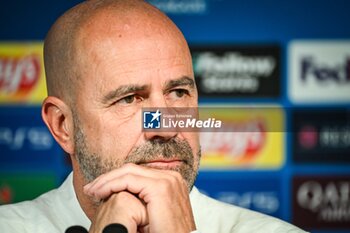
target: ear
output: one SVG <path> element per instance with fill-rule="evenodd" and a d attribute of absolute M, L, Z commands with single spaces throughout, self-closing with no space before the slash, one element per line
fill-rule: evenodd
<path fill-rule="evenodd" d="M 66 152 L 71 155 L 74 153 L 74 141 L 73 122 L 72 113 L 68 105 L 58 98 L 57 97 L 49 96 L 44 101 L 42 107 L 42 117 L 44 121 L 51 133 L 55 139 L 63 149 Z"/>

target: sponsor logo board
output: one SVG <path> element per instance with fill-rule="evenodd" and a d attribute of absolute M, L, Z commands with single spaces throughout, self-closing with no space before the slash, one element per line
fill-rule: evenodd
<path fill-rule="evenodd" d="M 191 51 L 193 59 L 193 64 L 196 81 L 200 97 L 269 97 L 275 98 L 280 96 L 280 50 L 279 46 L 255 46 L 250 46 L 211 47 L 192 47 Z"/>
<path fill-rule="evenodd" d="M 330 109 L 294 109 L 292 113 L 292 128 L 293 136 L 292 148 L 293 160 L 297 163 L 350 163 L 350 109 L 342 108 L 332 108 Z"/>
<path fill-rule="evenodd" d="M 157 132 L 198 132 L 200 139 L 202 156 L 201 163 L 201 169 L 221 168 L 230 169 L 244 168 L 265 169 L 278 169 L 283 165 L 284 159 L 284 132 L 285 128 L 284 115 L 284 110 L 276 106 L 226 106 L 224 107 L 173 108 L 144 109 L 142 112 L 142 130 L 146 132 L 150 131 Z"/>
<path fill-rule="evenodd" d="M 41 104 L 42 100 L 47 96 L 43 59 L 43 44 L 40 42 L 34 42 L 30 43 L 0 43 L 0 103 L 10 104 L 13 103 L 28 103 Z"/>
<path fill-rule="evenodd" d="M 350 176 L 298 176 L 293 178 L 293 203 L 292 222 L 297 225 L 307 230 L 316 229 L 322 230 L 331 229 L 335 230 L 350 229 Z"/>
<path fill-rule="evenodd" d="M 231 174 L 224 177 L 220 176 L 216 177 L 214 172 L 210 172 L 210 176 L 205 172 L 201 172 L 196 181 L 196 187 L 200 189 L 200 191 L 218 200 L 245 208 L 268 214 L 273 216 L 280 217 L 282 206 L 280 181 L 275 177 L 262 177 L 258 175 L 247 178 L 245 175 Z"/>
<path fill-rule="evenodd" d="M 155 6 L 162 11 L 167 14 L 192 14 L 190 15 L 197 14 L 202 14 L 207 12 L 208 4 L 207 5 L 207 0 L 148 0 L 149 3 Z"/>
<path fill-rule="evenodd" d="M 55 166 L 55 155 L 61 154 L 61 151 L 59 147 L 55 142 L 53 138 L 41 119 L 40 111 L 40 107 L 12 108 L 1 107 L 0 110 L 0 165 L 18 165 L 33 164 L 49 166 Z M 17 163 L 21 160 L 21 164 Z M 33 167 L 28 167 L 29 169 Z"/>
<path fill-rule="evenodd" d="M 296 103 L 317 103 L 350 102 L 350 41 L 293 41 L 289 46 L 289 65 L 288 90 L 290 99 Z"/>
<path fill-rule="evenodd" d="M 20 202 L 21 201 L 34 199 L 43 193 L 52 189 L 56 187 L 56 180 L 54 175 L 50 174 L 29 174 L 31 173 L 26 174 L 22 173 L 20 174 L 16 174 L 10 173 L 12 174 L 0 174 L 0 205 L 5 204 Z"/>
<path fill-rule="evenodd" d="M 264 169 L 278 169 L 283 165 L 284 161 L 285 148 L 284 141 L 284 112 L 282 108 L 276 107 L 255 107 L 257 108 L 232 107 L 230 111 L 215 111 L 215 113 L 210 112 L 210 115 L 216 119 L 222 119 L 223 123 L 220 130 L 213 130 L 200 133 L 200 138 L 202 154 L 201 165 L 202 169 L 220 168 L 229 169 L 245 168 Z M 205 116 L 204 110 L 201 114 Z"/>

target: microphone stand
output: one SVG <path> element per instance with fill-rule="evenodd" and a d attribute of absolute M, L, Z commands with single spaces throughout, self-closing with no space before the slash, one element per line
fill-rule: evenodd
<path fill-rule="evenodd" d="M 108 224 L 103 230 L 102 233 L 128 233 L 128 232 L 127 228 L 123 225 L 118 223 Z M 77 226 L 72 226 L 66 229 L 65 233 L 88 233 L 88 232 L 84 227 L 76 225 Z"/>

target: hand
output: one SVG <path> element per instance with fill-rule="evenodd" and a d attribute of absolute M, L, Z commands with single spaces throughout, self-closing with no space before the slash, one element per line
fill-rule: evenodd
<path fill-rule="evenodd" d="M 118 223 L 122 224 L 127 228 L 129 233 L 137 232 L 137 226 L 145 226 L 148 222 L 146 210 L 142 202 L 136 197 L 130 193 L 123 191 L 124 192 L 114 193 L 100 205 L 95 216 L 89 231 L 89 233 L 101 233 L 106 226 L 112 223 Z"/>
<path fill-rule="evenodd" d="M 126 191 L 137 195 L 139 199 L 143 201 L 146 207 L 148 219 L 148 224 L 144 225 L 138 223 L 138 228 L 141 232 L 158 233 L 165 232 L 188 233 L 195 230 L 195 225 L 189 198 L 188 189 L 186 183 L 178 172 L 174 171 L 155 169 L 132 164 L 126 164 L 120 168 L 102 175 L 89 184 L 84 187 L 85 193 L 98 199 L 105 199 L 116 193 Z M 132 233 L 136 231 L 129 231 Z"/>

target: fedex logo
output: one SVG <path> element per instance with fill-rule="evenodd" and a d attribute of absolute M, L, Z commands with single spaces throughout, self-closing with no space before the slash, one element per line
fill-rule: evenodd
<path fill-rule="evenodd" d="M 335 82 L 340 84 L 350 82 L 350 58 L 346 58 L 345 64 L 337 64 L 332 66 L 320 63 L 317 62 L 315 58 L 310 56 L 311 57 L 304 57 L 301 61 L 301 75 L 300 73 L 301 80 L 306 81 L 309 79 L 313 78 L 320 82 L 320 83 L 330 81 Z"/>
<path fill-rule="evenodd" d="M 289 96 L 292 102 L 297 103 L 348 103 L 350 99 L 350 40 L 346 41 L 331 40 L 327 41 L 297 40 L 290 43 L 288 50 L 288 90 Z"/>

